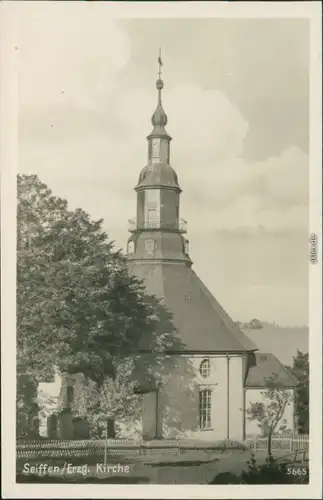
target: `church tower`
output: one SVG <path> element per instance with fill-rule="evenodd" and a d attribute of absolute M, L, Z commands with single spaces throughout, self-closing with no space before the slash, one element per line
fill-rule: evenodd
<path fill-rule="evenodd" d="M 130 272 L 143 281 L 148 293 L 155 295 L 172 315 L 178 341 L 168 353 L 176 368 L 165 387 L 161 385 L 156 392 L 147 392 L 143 399 L 143 437 L 150 439 L 164 436 L 167 428 L 170 433 L 167 421 L 179 421 L 183 432 L 191 432 L 193 436 L 205 439 L 214 439 L 218 437 L 241 437 L 243 433 L 243 419 L 241 410 L 243 406 L 244 382 L 247 373 L 250 356 L 257 348 L 231 319 L 193 270 L 186 235 L 186 222 L 180 216 L 180 204 L 181 190 L 176 172 L 172 166 L 170 147 L 172 139 L 166 130 L 167 118 L 162 101 L 162 92 L 164 85 L 161 75 L 162 60 L 159 56 L 159 74 L 156 82 L 157 94 L 157 106 L 151 118 L 153 129 L 147 138 L 148 144 L 147 164 L 141 171 L 135 189 L 137 197 L 137 218 L 129 221 L 131 234 L 127 247 L 127 264 Z M 217 411 L 220 407 L 226 409 L 219 416 Z"/>
<path fill-rule="evenodd" d="M 151 118 L 153 129 L 147 137 L 148 145 L 147 165 L 141 170 L 135 190 L 137 195 L 137 217 L 129 221 L 131 234 L 127 246 L 127 258 L 129 271 L 144 280 L 149 293 L 161 298 L 167 308 L 172 311 L 175 323 L 183 343 L 189 351 L 212 350 L 226 352 L 232 350 L 245 351 L 257 349 L 254 345 L 238 328 L 198 277 L 192 268 L 192 262 L 189 255 L 189 243 L 186 237 L 187 227 L 186 221 L 180 217 L 180 202 L 181 190 L 176 172 L 171 165 L 170 145 L 172 139 L 165 129 L 168 121 L 162 102 L 162 92 L 164 85 L 161 75 L 162 60 L 159 55 L 159 71 L 156 83 L 157 93 L 157 106 Z"/>
<path fill-rule="evenodd" d="M 155 261 L 181 262 L 187 266 L 192 264 L 188 254 L 188 241 L 185 236 L 186 232 L 186 221 L 180 217 L 180 196 L 181 192 L 177 175 L 170 162 L 170 144 L 172 139 L 168 134 L 165 128 L 167 124 L 167 117 L 162 104 L 162 90 L 164 85 L 159 69 L 159 77 L 156 82 L 157 94 L 157 107 L 151 119 L 153 130 L 147 138 L 148 144 L 148 153 L 147 164 L 141 171 L 138 183 L 135 189 L 137 193 L 137 218 L 129 221 L 131 236 L 128 241 L 127 253 L 129 262 L 134 261 L 151 262 Z M 161 70 L 161 61 L 159 57 L 160 68 Z"/>

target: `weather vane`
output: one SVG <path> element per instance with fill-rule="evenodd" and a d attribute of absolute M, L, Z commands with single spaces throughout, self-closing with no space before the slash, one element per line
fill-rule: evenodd
<path fill-rule="evenodd" d="M 159 65 L 158 78 L 161 79 L 162 72 L 162 68 L 163 64 L 161 56 L 161 46 L 159 49 L 158 63 Z"/>

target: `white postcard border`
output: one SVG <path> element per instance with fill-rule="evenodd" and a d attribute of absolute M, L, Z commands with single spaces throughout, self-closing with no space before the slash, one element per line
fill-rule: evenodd
<path fill-rule="evenodd" d="M 322 303 L 322 222 L 321 214 L 322 204 L 322 102 L 321 96 L 322 82 L 321 68 L 322 60 L 321 7 L 320 2 L 186 2 L 139 3 L 133 2 L 100 3 L 76 2 L 7 2 L 0 3 L 0 61 L 1 67 L 0 100 L 0 114 L 1 196 L 1 270 L 2 376 L 2 470 L 4 498 L 102 498 L 108 496 L 114 498 L 299 498 L 320 498 L 322 467 Z M 15 308 L 16 282 L 16 174 L 18 170 L 18 77 L 17 50 L 19 46 L 19 32 L 18 25 L 20 9 L 31 9 L 44 8 L 43 3 L 52 4 L 52 8 L 64 9 L 67 3 L 73 4 L 75 9 L 103 9 L 106 16 L 113 18 L 153 18 L 254 17 L 308 17 L 311 21 L 310 132 L 310 232 L 318 235 L 318 263 L 310 266 L 310 396 L 311 402 L 310 423 L 311 431 L 310 454 L 310 485 L 287 485 L 219 486 L 197 485 L 143 485 L 61 485 L 15 484 L 15 420 L 16 402 L 15 373 L 15 330 L 16 312 Z"/>

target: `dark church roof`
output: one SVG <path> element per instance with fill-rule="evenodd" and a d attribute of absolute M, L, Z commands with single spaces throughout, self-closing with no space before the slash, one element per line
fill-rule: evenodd
<path fill-rule="evenodd" d="M 271 353 L 255 353 L 255 366 L 253 366 L 249 369 L 245 385 L 246 387 L 251 388 L 265 387 L 266 379 L 274 374 L 278 374 L 278 380 L 284 387 L 291 388 L 295 387 L 298 382 L 291 372 Z"/>
<path fill-rule="evenodd" d="M 293 361 L 293 357 L 297 356 L 297 349 L 304 353 L 309 353 L 309 327 L 279 327 L 275 325 L 263 324 L 263 328 L 257 330 L 243 329 L 244 333 L 259 347 L 259 351 L 264 353 L 269 352 L 273 353 L 278 359 L 286 365 L 292 365 Z"/>
<path fill-rule="evenodd" d="M 179 191 L 181 191 L 178 184 L 178 178 L 176 173 L 174 169 L 169 165 L 161 163 L 154 165 L 154 168 L 148 165 L 143 168 L 140 174 L 138 183 L 135 189 L 158 185 L 159 186 L 171 187 L 175 188 Z"/>
<path fill-rule="evenodd" d="M 189 352 L 201 353 L 206 352 L 241 352 L 257 350 L 257 346 L 245 336 L 224 310 L 191 268 L 182 263 L 160 262 L 147 263 L 137 261 L 129 263 L 129 267 L 139 278 L 144 279 L 148 292 L 162 298 L 164 304 L 174 315 L 173 320 L 179 336 L 182 346 L 179 350 Z"/>
<path fill-rule="evenodd" d="M 191 268 L 191 263 L 179 223 L 179 195 L 181 191 L 176 173 L 170 165 L 170 157 L 169 150 L 171 138 L 166 131 L 167 117 L 162 105 L 161 91 L 164 85 L 161 76 L 162 61 L 159 55 L 159 77 L 156 83 L 158 93 L 157 106 L 152 118 L 153 131 L 148 137 L 148 165 L 141 171 L 137 187 L 137 220 L 136 237 L 132 236 L 130 241 L 134 243 L 132 253 L 128 258 L 129 270 L 144 281 L 149 293 L 157 296 L 172 314 L 178 341 L 171 352 L 210 353 L 238 353 L 257 350 L 257 346 L 247 338 L 227 314 Z M 157 188 L 160 192 L 160 204 L 149 205 L 148 198 L 140 194 L 143 189 L 145 193 Z M 157 147 L 156 157 L 151 156 L 155 139 Z M 149 351 L 149 346 L 140 345 L 137 350 Z M 177 196 L 165 196 L 170 189 L 175 192 Z M 169 332 L 170 325 L 163 323 L 164 331 Z M 150 236 L 151 228 L 155 229 L 155 236 Z M 149 226 L 150 216 L 154 224 Z M 153 249 L 148 251 L 147 246 Z M 164 320 L 159 318 L 160 323 Z"/>

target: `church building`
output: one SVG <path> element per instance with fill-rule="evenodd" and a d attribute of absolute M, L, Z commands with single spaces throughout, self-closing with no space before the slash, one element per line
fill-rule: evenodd
<path fill-rule="evenodd" d="M 184 437 L 212 441 L 226 439 L 243 440 L 247 434 L 259 434 L 261 430 L 255 421 L 249 422 L 246 412 L 251 402 L 265 402 L 263 394 L 267 377 L 277 374 L 278 380 L 291 395 L 291 402 L 286 406 L 282 421 L 288 429 L 295 431 L 294 400 L 296 380 L 276 357 L 269 353 L 259 353 L 256 345 L 246 336 L 229 316 L 194 271 L 189 253 L 186 222 L 180 216 L 180 206 L 181 190 L 177 174 L 171 164 L 170 144 L 172 139 L 166 131 L 167 117 L 162 104 L 162 92 L 164 85 L 160 72 L 157 81 L 157 106 L 151 120 L 153 129 L 147 138 L 148 144 L 147 164 L 141 171 L 135 188 L 137 199 L 137 217 L 130 221 L 130 236 L 127 246 L 127 263 L 129 271 L 144 281 L 147 291 L 161 299 L 161 303 L 172 313 L 178 341 L 175 347 L 166 354 L 170 370 L 162 384 L 141 384 L 142 414 L 139 424 L 142 437 L 147 440 L 178 437 Z M 52 415 L 47 426 L 51 435 L 66 439 L 83 437 L 87 431 L 77 433 L 83 423 L 73 419 L 68 411 L 61 411 L 59 416 Z M 74 377 L 65 377 L 61 392 L 63 391 L 66 410 L 71 406 L 75 382 Z M 48 392 L 48 386 L 39 385 Z M 132 437 L 129 433 L 119 437 Z M 142 356 L 150 354 L 143 350 Z"/>
<path fill-rule="evenodd" d="M 129 221 L 131 235 L 128 241 L 127 256 L 129 271 L 144 281 L 148 292 L 160 298 L 164 306 L 173 313 L 173 319 L 180 342 L 178 347 L 169 353 L 174 366 L 166 384 L 154 390 L 145 392 L 143 396 L 142 433 L 148 439 L 176 436 L 186 436 L 209 440 L 228 438 L 241 440 L 249 433 L 260 433 L 256 423 L 247 421 L 246 410 L 250 402 L 261 401 L 266 377 L 276 374 L 287 390 L 294 394 L 295 380 L 273 354 L 259 354 L 257 346 L 244 334 L 224 310 L 194 271 L 189 253 L 186 222 L 180 216 L 180 204 L 181 190 L 177 174 L 171 164 L 170 144 L 172 139 L 166 131 L 167 117 L 162 104 L 162 91 L 164 84 L 160 72 L 157 81 L 157 106 L 151 120 L 153 129 L 148 138 L 148 152 L 147 165 L 141 170 L 135 190 L 137 195 L 137 218 Z M 286 409 L 284 417 L 288 428 L 294 430 L 294 406 L 292 402 Z"/>

